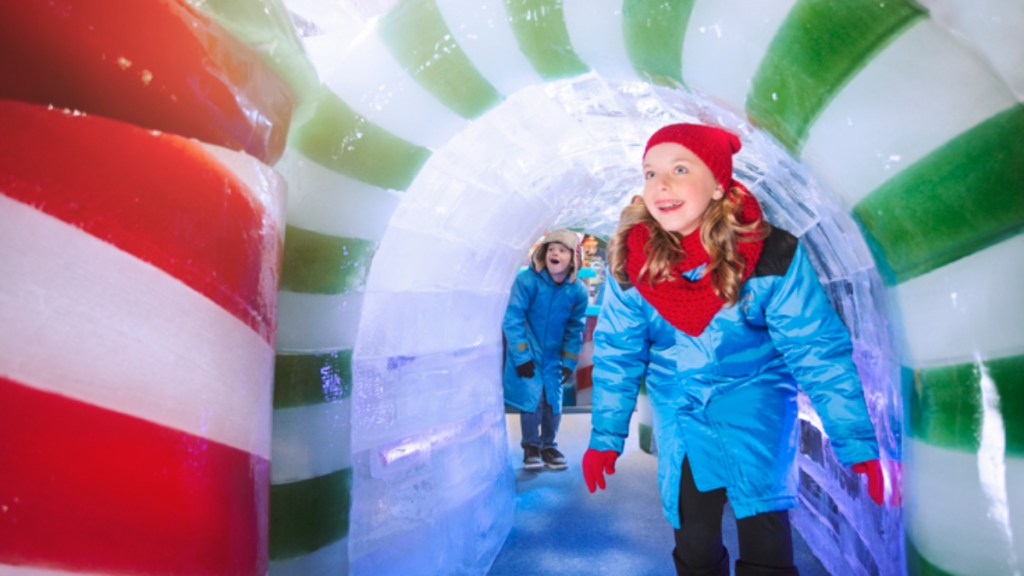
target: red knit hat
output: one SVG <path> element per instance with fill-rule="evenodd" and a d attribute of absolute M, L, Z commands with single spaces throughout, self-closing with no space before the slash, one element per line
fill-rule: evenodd
<path fill-rule="evenodd" d="M 644 151 L 644 158 L 650 148 L 658 144 L 669 142 L 684 146 L 698 156 L 710 170 L 719 184 L 727 191 L 733 181 L 732 170 L 732 155 L 741 149 L 740 139 L 735 134 L 719 128 L 696 124 L 671 124 L 663 127 L 654 133 L 648 141 Z"/>

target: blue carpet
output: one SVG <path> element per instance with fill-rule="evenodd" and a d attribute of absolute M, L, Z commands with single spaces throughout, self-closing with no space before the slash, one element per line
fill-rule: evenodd
<path fill-rule="evenodd" d="M 640 450 L 636 439 L 635 426 L 622 456 L 618 459 L 616 474 L 608 477 L 608 489 L 590 495 L 583 480 L 580 463 L 589 439 L 590 413 L 568 413 L 563 416 L 558 442 L 570 465 L 567 471 L 528 472 L 523 470 L 518 415 L 506 415 L 509 434 L 509 458 L 516 472 L 517 490 L 514 524 L 508 539 L 488 572 L 488 576 L 676 576 L 670 553 L 674 545 L 672 528 L 662 515 L 656 480 L 656 458 Z M 794 530 L 794 551 L 801 576 L 829 576 L 798 534 Z M 734 559 L 738 553 L 733 516 L 727 505 L 724 526 L 725 543 Z"/>

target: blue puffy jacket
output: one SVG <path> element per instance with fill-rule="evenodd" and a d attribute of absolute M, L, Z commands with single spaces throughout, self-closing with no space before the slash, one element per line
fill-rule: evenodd
<path fill-rule="evenodd" d="M 545 269 L 537 271 L 531 266 L 518 274 L 512 288 L 503 323 L 506 345 L 506 357 L 503 382 L 506 404 L 527 412 L 534 412 L 538 407 L 542 390 L 555 413 L 562 413 L 562 374 L 560 366 L 574 370 L 582 344 L 585 315 L 588 304 L 588 292 L 581 280 L 567 280 L 561 284 L 556 284 Z M 515 367 L 531 360 L 535 363 L 535 377 L 523 379 L 517 375 Z"/>
<path fill-rule="evenodd" d="M 634 288 L 609 281 L 594 338 L 593 400 L 591 449 L 622 451 L 641 383 L 644 379 L 653 409 L 653 423 L 658 452 L 659 483 L 665 517 L 678 530 L 679 488 L 682 459 L 688 456 L 697 487 L 702 491 L 725 487 L 736 518 L 791 508 L 797 505 L 797 385 L 806 392 L 821 419 L 837 457 L 845 465 L 878 458 L 877 442 L 852 356 L 849 333 L 829 302 L 802 247 L 792 235 L 776 227 L 766 239 L 756 270 L 743 286 L 739 304 L 721 309 L 701 335 L 693 337 L 671 326 Z"/>

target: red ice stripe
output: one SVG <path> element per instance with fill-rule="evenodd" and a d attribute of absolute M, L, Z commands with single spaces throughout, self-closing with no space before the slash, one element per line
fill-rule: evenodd
<path fill-rule="evenodd" d="M 0 14 L 0 97 L 71 108 L 244 151 L 272 166 L 282 155 L 296 96 L 258 54 L 184 0 L 132 0 L 124 3 L 107 0 L 62 0 L 58 2 L 20 0 L 4 2 Z"/>
<path fill-rule="evenodd" d="M 0 192 L 81 229 L 169 273 L 239 318 L 273 344 L 276 318 L 277 288 L 281 249 L 280 227 L 249 189 L 193 141 L 167 134 L 157 134 L 131 125 L 95 116 L 81 116 L 20 102 L 0 100 Z"/>
<path fill-rule="evenodd" d="M 31 566 L 102 573 L 221 575 L 263 574 L 267 573 L 270 461 L 211 441 L 29 387 L 0 376 L 0 564 Z"/>

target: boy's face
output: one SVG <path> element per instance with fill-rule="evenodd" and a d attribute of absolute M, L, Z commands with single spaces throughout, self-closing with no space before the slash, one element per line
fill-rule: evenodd
<path fill-rule="evenodd" d="M 721 199 L 724 194 L 709 168 L 692 151 L 679 144 L 667 142 L 652 146 L 648 151 L 643 164 L 645 182 L 643 196 L 645 205 L 656 221 L 666 230 L 687 235 L 699 228 L 706 210 L 711 201 Z"/>
<path fill-rule="evenodd" d="M 558 242 L 552 242 L 547 245 L 545 257 L 546 268 L 551 276 L 557 276 L 561 274 L 567 274 L 572 264 L 572 251 L 564 245 Z"/>

